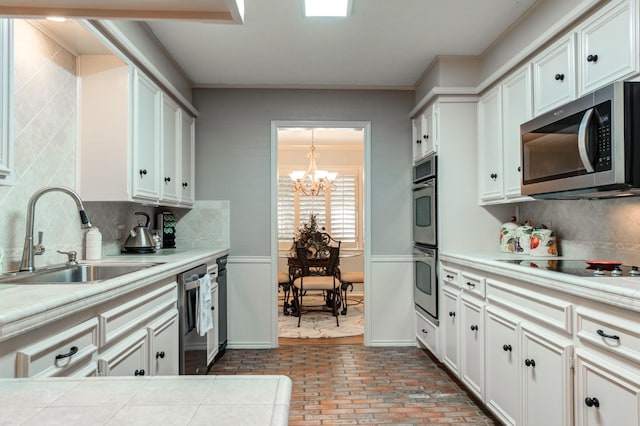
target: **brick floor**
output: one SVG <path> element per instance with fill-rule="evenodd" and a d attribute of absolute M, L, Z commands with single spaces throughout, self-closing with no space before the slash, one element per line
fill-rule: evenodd
<path fill-rule="evenodd" d="M 373 348 L 360 345 L 331 345 L 301 344 L 265 350 L 229 350 L 212 368 L 209 374 L 281 374 L 289 376 L 293 381 L 292 398 L 289 419 L 289 425 L 380 424 L 409 425 L 494 425 L 499 423 L 475 404 L 465 390 L 436 362 L 424 350 L 409 347 Z"/>

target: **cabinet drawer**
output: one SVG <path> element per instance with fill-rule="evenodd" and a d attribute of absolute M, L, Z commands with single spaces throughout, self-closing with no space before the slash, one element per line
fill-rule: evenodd
<path fill-rule="evenodd" d="M 487 301 L 491 304 L 499 306 L 509 311 L 518 313 L 529 318 L 543 323 L 553 328 L 569 334 L 573 333 L 573 305 L 567 301 L 556 298 L 550 295 L 528 289 L 515 284 L 508 284 L 491 279 L 487 279 L 486 283 Z"/>
<path fill-rule="evenodd" d="M 419 340 L 428 348 L 431 353 L 435 355 L 437 354 L 436 350 L 437 334 L 438 328 L 416 311 L 416 324 L 417 328 L 416 335 Z"/>
<path fill-rule="evenodd" d="M 87 366 L 92 363 L 92 355 L 97 352 L 98 344 L 98 321 L 95 317 L 76 326 L 17 351 L 16 360 L 16 377 L 43 377 L 66 376 L 73 371 Z"/>
<path fill-rule="evenodd" d="M 459 278 L 461 288 L 467 293 L 474 294 L 482 298 L 486 297 L 485 296 L 485 278 L 468 272 L 462 271 Z"/>
<path fill-rule="evenodd" d="M 141 328 L 152 319 L 177 307 L 177 284 L 172 282 L 133 300 L 129 302 L 116 307 L 99 315 L 100 329 L 100 345 L 102 346 L 110 343 Z"/>
<path fill-rule="evenodd" d="M 607 351 L 613 352 L 635 362 L 640 362 L 640 332 L 638 329 L 637 324 L 625 319 L 604 314 L 598 311 L 592 311 L 587 309 L 577 308 L 577 335 L 582 342 L 587 342 Z"/>
<path fill-rule="evenodd" d="M 456 288 L 460 288 L 460 282 L 459 271 L 445 266 L 441 266 L 440 273 L 440 278 L 445 286 L 451 286 Z"/>

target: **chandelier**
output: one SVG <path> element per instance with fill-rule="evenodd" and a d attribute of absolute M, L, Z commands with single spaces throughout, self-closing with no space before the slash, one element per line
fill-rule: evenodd
<path fill-rule="evenodd" d="M 329 190 L 332 186 L 337 176 L 337 173 L 317 169 L 316 160 L 316 151 L 314 143 L 314 132 L 312 128 L 311 150 L 308 154 L 309 159 L 310 159 L 308 168 L 305 172 L 304 170 L 294 171 L 289 175 L 293 182 L 293 190 L 295 192 L 309 196 L 317 196 L 323 191 Z"/>

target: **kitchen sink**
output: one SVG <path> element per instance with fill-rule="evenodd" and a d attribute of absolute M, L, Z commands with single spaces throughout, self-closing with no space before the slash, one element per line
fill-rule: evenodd
<path fill-rule="evenodd" d="M 23 272 L 9 273 L 4 276 L 0 277 L 0 283 L 23 284 L 61 284 L 84 283 L 95 283 L 118 277 L 122 275 L 153 267 L 162 263 L 115 263 L 111 264 L 87 264 L 67 265 L 60 267 L 55 267 L 38 270 L 34 272 Z"/>

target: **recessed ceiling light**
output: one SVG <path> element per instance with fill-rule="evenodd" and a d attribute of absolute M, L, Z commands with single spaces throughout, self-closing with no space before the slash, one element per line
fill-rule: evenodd
<path fill-rule="evenodd" d="M 305 16 L 310 17 L 345 17 L 349 15 L 351 10 L 351 0 L 304 0 Z"/>

